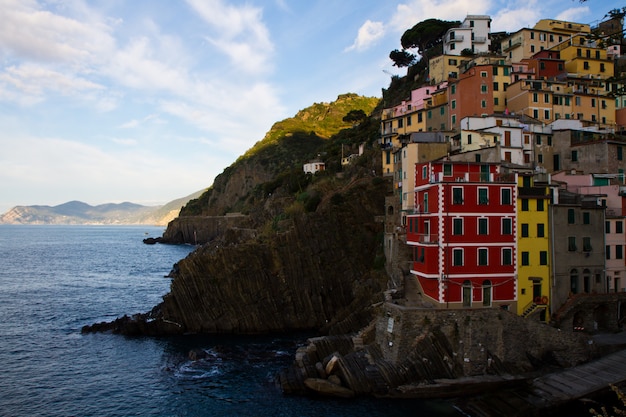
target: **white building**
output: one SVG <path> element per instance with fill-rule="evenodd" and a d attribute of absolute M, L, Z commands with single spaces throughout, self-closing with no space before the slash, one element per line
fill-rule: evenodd
<path fill-rule="evenodd" d="M 491 18 L 487 15 L 467 15 L 460 27 L 449 29 L 446 33 L 443 40 L 443 45 L 444 55 L 455 55 L 459 56 L 463 50 L 468 49 L 475 53 L 485 53 L 489 52 L 490 42 L 490 37 L 489 39 Z"/>

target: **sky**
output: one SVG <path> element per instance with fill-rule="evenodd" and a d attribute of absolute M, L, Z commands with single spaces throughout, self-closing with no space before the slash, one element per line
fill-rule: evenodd
<path fill-rule="evenodd" d="M 427 18 L 462 21 L 467 14 L 486 14 L 492 17 L 492 30 L 513 32 L 547 18 L 594 24 L 602 20 L 608 11 L 625 6 L 616 0 L 530 0 L 519 2 L 496 0 L 158 0 L 0 0 L 0 214 L 17 205 L 57 205 L 76 199 L 92 205 L 129 201 L 147 205 L 159 205 L 209 187 L 215 177 L 264 136 L 275 122 L 294 116 L 298 111 L 315 103 L 331 102 L 344 92 L 379 97 L 393 74 L 404 75 L 407 70 L 394 67 L 388 52 L 399 48 L 402 33 Z"/>

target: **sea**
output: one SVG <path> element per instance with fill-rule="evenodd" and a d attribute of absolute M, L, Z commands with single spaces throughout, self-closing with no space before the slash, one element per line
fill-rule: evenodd
<path fill-rule="evenodd" d="M 447 401 L 401 400 L 383 400 L 370 398 L 342 399 L 283 395 L 275 382 L 276 372 L 292 363 L 296 349 L 305 343 L 307 335 L 263 336 L 240 336 L 129 337 L 107 333 L 81 334 L 81 328 L 85 325 L 149 311 L 169 290 L 171 280 L 167 276 L 174 264 L 194 250 L 192 245 L 145 245 L 143 238 L 162 236 L 162 227 L 134 226 L 0 225 L 0 417 L 41 416 L 104 416 L 339 416 L 349 417 L 440 416 L 458 416 L 463 415 Z M 207 354 L 206 358 L 195 361 L 188 359 L 191 349 L 203 349 Z"/>

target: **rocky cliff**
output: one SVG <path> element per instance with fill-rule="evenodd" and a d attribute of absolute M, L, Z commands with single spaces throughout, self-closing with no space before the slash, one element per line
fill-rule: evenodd
<path fill-rule="evenodd" d="M 364 171 L 359 175 L 342 180 L 331 178 L 325 186 L 329 189 L 312 213 L 302 212 L 301 203 L 295 200 L 285 210 L 290 214 L 259 229 L 231 228 L 178 263 L 174 271 L 170 292 L 154 310 L 147 314 L 85 328 L 85 331 L 108 329 L 125 334 L 219 333 L 263 333 L 313 329 L 339 333 L 354 331 L 367 324 L 373 317 L 370 305 L 381 301 L 387 278 L 382 267 L 382 223 L 377 221 L 384 208 L 384 196 L 390 184 L 379 177 L 373 177 L 370 171 Z"/>

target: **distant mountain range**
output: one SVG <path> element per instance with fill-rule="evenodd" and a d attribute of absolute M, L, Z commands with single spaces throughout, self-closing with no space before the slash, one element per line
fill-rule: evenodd
<path fill-rule="evenodd" d="M 165 225 L 178 216 L 180 210 L 188 201 L 201 195 L 204 189 L 189 196 L 174 200 L 164 205 L 156 206 L 147 206 L 126 202 L 118 204 L 105 204 L 94 206 L 78 201 L 72 201 L 55 206 L 40 205 L 26 206 L 16 206 L 0 216 L 0 224 L 51 224 L 86 225 L 121 225 L 136 224 Z"/>

